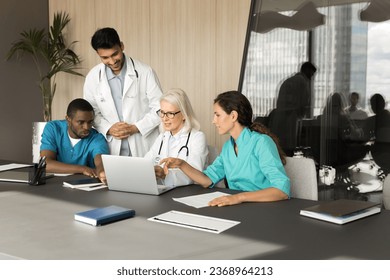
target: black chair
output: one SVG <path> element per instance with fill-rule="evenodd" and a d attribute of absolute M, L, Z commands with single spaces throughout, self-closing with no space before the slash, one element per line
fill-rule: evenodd
<path fill-rule="evenodd" d="M 269 119 L 268 126 L 272 133 L 274 133 L 279 139 L 280 145 L 288 157 L 289 156 L 293 156 L 295 150 L 298 145 L 298 119 L 297 114 L 295 110 L 285 110 L 275 109 L 269 114 Z"/>
<path fill-rule="evenodd" d="M 268 127 L 269 119 L 269 117 L 267 116 L 259 116 L 255 118 L 254 121 L 255 122 L 260 123 L 266 126 L 267 127 Z"/>
<path fill-rule="evenodd" d="M 385 110 L 378 116 L 371 117 L 372 121 L 371 123 L 374 127 L 375 134 L 375 138 L 374 143 L 371 148 L 371 152 L 373 159 L 377 165 L 379 165 L 385 174 L 386 175 L 390 173 L 390 113 Z"/>
<path fill-rule="evenodd" d="M 303 119 L 298 121 L 298 145 L 304 150 L 310 149 L 310 155 L 318 164 L 320 161 L 320 123 L 318 119 L 314 118 L 315 119 Z"/>
<path fill-rule="evenodd" d="M 383 171 L 385 176 L 390 173 L 390 127 L 385 127 L 378 130 L 377 129 L 375 141 L 371 148 L 371 152 L 373 159 L 377 165 L 381 166 L 380 167 Z"/>

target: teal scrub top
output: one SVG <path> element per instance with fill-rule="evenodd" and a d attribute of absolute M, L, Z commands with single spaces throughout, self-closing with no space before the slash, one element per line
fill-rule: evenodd
<path fill-rule="evenodd" d="M 91 129 L 90 134 L 86 137 L 82 139 L 73 147 L 70 141 L 67 130 L 68 128 L 66 120 L 54 120 L 56 121 L 51 121 L 46 124 L 42 136 L 40 150 L 49 150 L 56 153 L 58 161 L 69 164 L 75 164 L 87 166 L 95 169 L 94 159 L 97 154 L 109 154 L 109 151 L 107 143 L 104 137 L 94 129 Z"/>
<path fill-rule="evenodd" d="M 267 135 L 252 131 L 248 128 L 244 128 L 236 142 L 238 149 L 238 156 L 234 150 L 234 139 L 231 137 L 224 145 L 220 154 L 215 160 L 203 173 L 209 177 L 213 183 L 212 187 L 221 180 L 226 178 L 230 189 L 245 191 L 253 191 L 262 190 L 271 187 L 279 189 L 289 196 L 290 192 L 290 181 L 281 162 L 275 142 Z"/>

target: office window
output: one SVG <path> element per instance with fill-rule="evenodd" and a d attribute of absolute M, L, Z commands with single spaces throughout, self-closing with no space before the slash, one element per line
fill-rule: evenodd
<path fill-rule="evenodd" d="M 390 29 L 390 22 L 382 16 L 390 13 L 390 5 L 383 4 L 378 8 L 365 2 L 341 1 L 318 1 L 314 2 L 288 1 L 253 0 L 246 47 L 239 88 L 252 103 L 255 118 L 263 122 L 278 136 L 283 148 L 290 157 L 299 150 L 315 159 L 318 169 L 335 170 L 333 189 L 329 188 L 322 192 L 322 199 L 336 199 L 344 197 L 356 199 L 380 199 L 380 192 L 384 176 L 389 173 L 389 162 L 385 159 L 389 152 L 390 120 L 378 123 L 380 114 L 373 111 L 370 100 L 374 93 L 379 93 L 385 101 L 386 111 L 390 93 L 390 79 L 383 65 L 387 64 L 385 50 L 390 43 L 385 41 Z M 318 69 L 311 79 L 296 77 L 285 81 L 299 72 L 303 62 L 310 62 Z M 353 92 L 357 93 L 358 101 L 357 106 L 351 106 L 351 96 Z M 324 182 L 320 179 L 319 186 L 323 186 Z"/>

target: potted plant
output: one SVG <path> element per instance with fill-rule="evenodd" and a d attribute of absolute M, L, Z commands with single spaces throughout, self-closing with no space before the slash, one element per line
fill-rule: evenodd
<path fill-rule="evenodd" d="M 81 61 L 79 57 L 71 48 L 77 41 L 74 41 L 68 45 L 65 44 L 63 33 L 64 29 L 70 21 L 70 19 L 67 13 L 59 12 L 54 15 L 52 24 L 47 32 L 43 29 L 39 30 L 35 28 L 24 31 L 20 34 L 22 38 L 12 44 L 12 46 L 7 55 L 7 61 L 15 55 L 19 59 L 25 54 L 31 55 L 38 72 L 39 78 L 39 87 L 42 95 L 43 103 L 43 114 L 45 122 L 52 120 L 52 103 L 56 90 L 56 84 L 55 80 L 56 76 L 59 72 L 63 72 L 75 75 L 84 76 L 76 71 Z"/>

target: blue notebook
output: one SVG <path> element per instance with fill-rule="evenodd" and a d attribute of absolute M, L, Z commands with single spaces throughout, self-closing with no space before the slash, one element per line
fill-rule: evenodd
<path fill-rule="evenodd" d="M 74 216 L 75 220 L 95 226 L 97 226 L 132 217 L 135 215 L 135 211 L 132 209 L 125 208 L 117 206 L 107 206 L 109 207 L 98 208 L 82 212 L 76 213 Z"/>

